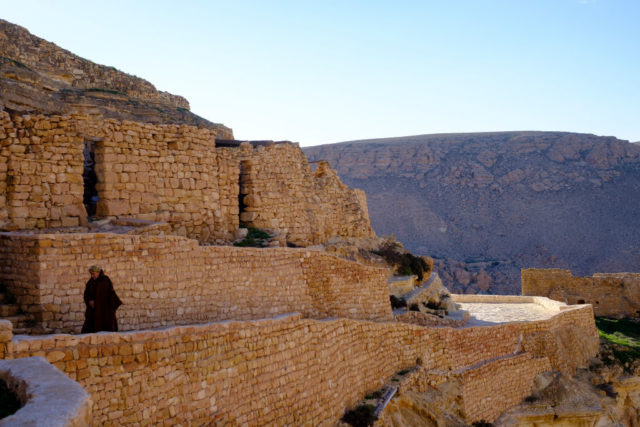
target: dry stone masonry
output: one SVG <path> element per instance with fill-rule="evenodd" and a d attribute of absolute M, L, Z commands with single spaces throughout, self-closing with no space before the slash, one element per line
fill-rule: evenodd
<path fill-rule="evenodd" d="M 535 375 L 552 369 L 571 375 L 597 353 L 598 341 L 591 305 L 568 306 L 541 298 L 492 297 L 494 303 L 531 303 L 542 307 L 549 315 L 531 320 L 498 322 L 481 326 L 461 321 L 440 321 L 422 313 L 393 317 L 389 297 L 388 270 L 342 259 L 311 246 L 336 241 L 374 240 L 364 192 L 346 187 L 325 161 L 309 163 L 296 143 L 234 140 L 232 130 L 193 115 L 185 98 L 158 91 L 149 82 L 78 57 L 0 19 L 0 282 L 38 331 L 47 335 L 19 335 L 8 320 L 0 320 L 0 357 L 4 365 L 39 356 L 84 388 L 78 411 L 66 417 L 66 425 L 135 426 L 166 425 L 335 425 L 347 408 L 387 383 L 400 369 L 413 372 L 399 392 L 441 387 L 458 390 L 465 422 L 492 420 L 531 392 Z M 111 278 L 123 303 L 117 314 L 121 332 L 77 334 L 84 320 L 83 289 L 89 265 L 99 264 Z M 232 247 L 243 226 L 266 230 L 274 237 L 269 248 Z M 39 379 L 24 379 L 28 388 L 37 389 Z M 464 296 L 466 302 L 484 302 Z M 425 164 L 435 163 L 429 154 Z"/>
<path fill-rule="evenodd" d="M 533 390 L 531 378 L 541 371 L 551 369 L 570 373 L 597 352 L 597 336 L 590 306 L 579 306 L 559 311 L 549 321 L 517 323 L 459 329 L 426 327 L 405 323 L 368 321 L 352 319 L 305 320 L 300 314 L 262 320 L 235 321 L 143 331 L 78 335 L 49 335 L 38 337 L 3 337 L 0 348 L 7 359 L 41 355 L 91 393 L 93 424 L 98 425 L 215 424 L 251 425 L 292 424 L 334 425 L 346 408 L 360 400 L 364 394 L 379 389 L 395 372 L 421 364 L 423 388 L 457 380 L 464 385 L 464 405 L 469 423 L 482 419 L 490 420 Z M 494 394 L 488 396 L 482 389 L 493 385 L 496 375 L 506 387 L 492 389 Z M 585 354 L 572 350 L 586 342 Z M 539 333 L 549 333 L 544 345 L 540 342 Z"/>
<path fill-rule="evenodd" d="M 574 277 L 569 270 L 553 269 L 522 269 L 522 294 L 543 296 L 569 304 L 592 304 L 595 316 L 630 317 L 640 318 L 640 273 L 597 273 L 590 277 Z"/>
<path fill-rule="evenodd" d="M 84 205 L 83 154 L 87 140 L 94 148 L 98 215 L 168 222 L 174 233 L 204 241 L 230 241 L 241 222 L 249 226 L 270 229 L 277 233 L 283 233 L 292 244 L 305 246 L 325 242 L 332 236 L 355 237 L 372 237 L 364 193 L 344 186 L 326 164 L 320 164 L 314 174 L 297 144 L 286 143 L 254 147 L 246 144 L 233 148 L 217 148 L 215 130 L 184 125 L 158 125 L 112 120 L 95 120 L 85 116 L 12 116 L 0 110 L 0 187 L 4 190 L 0 199 L 0 227 L 6 230 L 76 226 L 87 223 L 87 213 Z"/>
<path fill-rule="evenodd" d="M 120 330 L 131 330 L 181 324 L 189 324 L 234 319 L 256 319 L 294 312 L 315 318 L 340 317 L 376 320 L 390 320 L 392 316 L 387 290 L 387 273 L 385 269 L 370 267 L 341 259 L 322 251 L 284 248 L 238 248 L 231 246 L 199 246 L 196 241 L 176 236 L 149 236 L 81 233 L 65 234 L 30 234 L 0 233 L 0 279 L 17 298 L 23 311 L 33 314 L 40 325 L 49 331 L 79 332 L 83 322 L 85 306 L 82 297 L 88 266 L 95 264 L 102 266 L 111 279 L 124 304 L 118 311 Z"/>

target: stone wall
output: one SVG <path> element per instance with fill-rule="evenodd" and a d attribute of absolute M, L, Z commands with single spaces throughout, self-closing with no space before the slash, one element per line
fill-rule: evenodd
<path fill-rule="evenodd" d="M 220 187 L 228 182 L 226 165 L 218 160 L 215 145 L 216 133 L 210 129 L 181 125 L 156 125 L 127 122 L 108 121 L 87 131 L 104 139 L 96 145 L 96 167 L 99 199 L 97 212 L 99 216 L 129 216 L 155 221 L 166 221 L 172 225 L 174 233 L 206 241 L 214 237 L 229 238 L 238 225 L 237 213 L 227 211 L 230 205 L 237 205 L 237 194 L 229 199 L 220 199 Z"/>
<path fill-rule="evenodd" d="M 77 226 L 87 216 L 82 202 L 83 190 L 82 171 L 83 173 L 82 139 L 75 131 L 72 123 L 66 117 L 17 116 L 12 119 L 6 112 L 0 111 L 0 190 L 0 227 L 25 228 L 40 228 L 52 226 Z"/>
<path fill-rule="evenodd" d="M 79 385 L 70 379 L 40 356 L 31 358 L 21 358 L 13 360 L 0 360 L 0 379 L 6 382 L 8 389 L 13 391 L 22 405 L 18 411 L 11 415 L 0 420 L 0 427 L 21 426 L 78 427 L 90 425 L 92 402 L 88 393 Z"/>
<path fill-rule="evenodd" d="M 17 298 L 23 310 L 33 314 L 42 326 L 50 330 L 79 332 L 83 322 L 85 306 L 82 297 L 89 265 L 98 264 L 112 280 L 116 290 L 124 304 L 118 311 L 120 330 L 127 330 L 232 319 L 254 319 L 274 316 L 295 311 L 309 317 L 322 318 L 335 316 L 376 320 L 391 320 L 392 316 L 388 294 L 386 270 L 367 266 L 341 259 L 321 251 L 286 248 L 239 248 L 231 246 L 199 246 L 196 241 L 176 236 L 156 236 L 105 234 L 40 234 L 0 233 L 0 279 Z"/>
<path fill-rule="evenodd" d="M 241 189 L 246 207 L 240 220 L 253 227 L 273 229 L 287 234 L 287 240 L 297 245 L 304 246 L 326 242 L 331 236 L 356 237 L 372 237 L 376 235 L 370 225 L 365 194 L 360 190 L 350 188 L 341 183 L 335 172 L 324 162 L 318 163 L 314 173 L 311 169 L 306 158 L 298 146 L 291 144 L 276 144 L 269 146 L 255 148 L 252 155 L 243 161 Z"/>
<path fill-rule="evenodd" d="M 242 220 L 249 226 L 268 229 L 284 234 L 289 242 L 304 246 L 325 242 L 331 237 L 373 237 L 374 233 L 370 226 L 364 193 L 343 185 L 328 165 L 320 164 L 314 174 L 297 144 L 287 143 L 253 147 L 248 143 L 234 148 L 216 147 L 215 141 L 219 136 L 216 130 L 185 125 L 165 125 L 98 119 L 80 115 L 64 116 L 19 116 L 0 111 L 0 228 L 8 230 L 78 226 L 86 223 L 87 213 L 83 204 L 84 183 L 83 170 L 85 141 L 90 141 L 94 147 L 98 197 L 97 214 L 101 216 L 130 217 L 170 223 L 172 233 L 204 241 L 230 241 Z M 243 193 L 246 210 L 240 213 L 239 194 Z"/>
<path fill-rule="evenodd" d="M 342 319 L 324 320 L 306 319 L 297 314 L 268 320 L 226 322 L 149 331 L 79 335 L 55 335 L 35 337 L 15 337 L 9 342 L 0 343 L 10 352 L 4 358 L 42 356 L 82 385 L 92 396 L 94 425 L 180 423 L 334 425 L 347 407 L 355 404 L 367 393 L 377 390 L 399 370 L 421 364 L 425 370 L 470 372 L 465 400 L 470 422 L 505 409 L 514 397 L 530 391 L 530 378 L 542 368 L 561 370 L 572 364 L 584 365 L 588 359 L 577 353 L 567 353 L 562 356 L 574 359 L 572 363 L 559 363 L 546 355 L 526 354 L 517 357 L 517 363 L 497 366 L 490 361 L 522 353 L 521 338 L 535 322 L 457 329 L 424 327 L 403 323 Z M 577 307 L 558 312 L 550 321 L 560 329 L 575 319 L 581 319 L 584 331 L 594 327 L 589 307 Z M 491 414 L 474 410 L 482 401 L 481 386 L 499 371 L 508 389 L 496 389 Z M 488 367 L 474 370 L 464 369 L 475 365 Z"/>
<path fill-rule="evenodd" d="M 553 269 L 523 269 L 521 273 L 522 294 L 543 296 L 569 304 L 592 304 L 595 316 L 631 317 L 640 318 L 640 273 L 598 273 L 590 277 L 574 277 L 569 270 Z"/>

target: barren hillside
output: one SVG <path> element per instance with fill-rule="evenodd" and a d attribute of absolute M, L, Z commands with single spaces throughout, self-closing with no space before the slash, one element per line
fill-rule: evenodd
<path fill-rule="evenodd" d="M 166 123 L 187 124 L 216 129 L 227 138 L 232 138 L 232 130 L 222 125 L 213 123 L 190 112 L 188 100 L 180 96 L 157 90 L 150 82 L 120 71 L 112 67 L 93 63 L 30 33 L 27 29 L 0 19 L 0 109 L 22 113 L 71 114 L 76 113 L 93 116 L 99 115 L 108 118 L 156 123 Z"/>
<path fill-rule="evenodd" d="M 504 132 L 500 133 L 443 134 L 357 141 L 305 148 L 309 160 L 328 160 L 346 184 L 366 190 L 373 227 L 379 235 L 393 234 L 411 250 L 421 254 L 434 256 L 447 285 L 457 292 L 520 293 L 519 273 L 520 267 L 555 267 L 568 268 L 581 275 L 603 272 L 640 270 L 640 145 L 610 137 L 558 132 Z"/>

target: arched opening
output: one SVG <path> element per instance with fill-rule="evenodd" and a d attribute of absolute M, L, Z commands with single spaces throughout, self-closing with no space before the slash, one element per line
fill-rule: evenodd
<path fill-rule="evenodd" d="M 92 141 L 85 141 L 83 152 L 84 157 L 83 180 L 84 184 L 83 203 L 86 209 L 89 219 L 95 217 L 96 213 L 96 208 L 98 200 L 98 193 L 96 187 L 97 181 L 97 176 L 95 170 L 95 143 Z"/>
<path fill-rule="evenodd" d="M 577 304 L 585 304 L 585 300 L 583 299 L 579 299 L 577 302 Z"/>

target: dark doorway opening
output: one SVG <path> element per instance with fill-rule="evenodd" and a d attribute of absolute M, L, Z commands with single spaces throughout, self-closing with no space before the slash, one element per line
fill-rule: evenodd
<path fill-rule="evenodd" d="M 98 198 L 98 193 L 96 187 L 97 182 L 98 182 L 95 170 L 95 143 L 92 141 L 85 141 L 83 153 L 84 155 L 84 165 L 83 174 L 84 188 L 83 201 L 89 218 L 95 217 Z"/>
<path fill-rule="evenodd" d="M 578 304 L 585 304 L 585 300 L 581 299 L 579 299 L 577 303 Z"/>
<path fill-rule="evenodd" d="M 238 198 L 239 218 L 241 226 L 243 222 L 243 214 L 246 210 L 247 206 L 244 200 L 246 194 L 246 190 L 244 181 L 247 179 L 245 175 L 248 168 L 248 163 L 245 161 L 241 161 L 239 165 L 239 189 Z"/>

